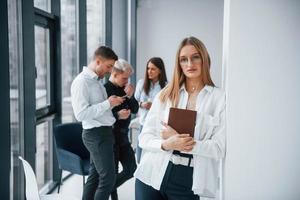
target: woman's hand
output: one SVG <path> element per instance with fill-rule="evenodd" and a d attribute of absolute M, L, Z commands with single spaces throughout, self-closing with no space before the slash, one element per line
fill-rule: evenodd
<path fill-rule="evenodd" d="M 161 124 L 166 128 L 161 131 L 161 136 L 163 139 L 167 139 L 172 136 L 178 134 L 177 131 L 170 126 L 166 123 L 162 121 L 161 120 Z"/>
<path fill-rule="evenodd" d="M 191 138 L 189 134 L 176 134 L 174 135 L 173 135 L 164 141 L 161 146 L 163 150 L 175 150 L 188 152 L 192 150 L 196 142 L 194 140 L 192 136 Z"/>
<path fill-rule="evenodd" d="M 152 102 L 142 102 L 140 107 L 145 109 L 148 110 L 151 108 L 152 104 Z"/>

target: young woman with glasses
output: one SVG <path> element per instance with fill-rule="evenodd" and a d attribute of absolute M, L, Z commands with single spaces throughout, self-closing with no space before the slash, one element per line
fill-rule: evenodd
<path fill-rule="evenodd" d="M 181 42 L 176 55 L 175 66 L 171 82 L 157 95 L 153 102 L 147 117 L 142 131 L 139 137 L 139 144 L 143 150 L 143 156 L 135 173 L 136 181 L 135 190 L 136 200 L 165 200 L 169 199 L 176 200 L 198 200 L 202 197 L 208 197 L 212 198 L 216 197 L 219 180 L 218 168 L 219 162 L 225 155 L 225 95 L 224 91 L 216 87 L 211 79 L 210 72 L 210 59 L 206 48 L 200 40 L 194 37 L 188 37 Z M 193 137 L 185 133 L 178 133 L 171 127 L 167 125 L 170 107 L 193 110 L 197 112 L 195 129 Z"/>

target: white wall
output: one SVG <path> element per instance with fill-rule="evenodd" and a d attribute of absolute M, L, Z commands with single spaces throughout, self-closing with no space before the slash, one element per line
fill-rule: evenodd
<path fill-rule="evenodd" d="M 225 2 L 225 6 L 230 2 L 230 12 L 229 39 L 226 89 L 227 87 L 227 114 L 228 118 L 227 129 L 227 154 L 225 168 L 225 200 L 232 200 L 300 200 L 300 194 L 299 186 L 300 180 L 300 47 L 300 1 L 294 0 L 260 0 L 244 1 L 232 0 Z"/>
<path fill-rule="evenodd" d="M 162 57 L 166 66 L 168 79 L 170 80 L 175 62 L 175 56 L 178 46 L 182 39 L 188 36 L 195 36 L 204 42 L 212 58 L 212 68 L 211 66 L 212 77 L 217 86 L 221 86 L 221 81 L 222 73 L 221 69 L 222 59 L 222 41 L 223 19 L 223 1 L 219 0 L 184 0 L 139 0 L 137 10 L 137 79 L 143 78 L 145 72 L 147 60 L 154 56 Z"/>

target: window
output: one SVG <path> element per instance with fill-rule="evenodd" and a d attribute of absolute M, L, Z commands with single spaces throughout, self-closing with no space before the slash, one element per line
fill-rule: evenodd
<path fill-rule="evenodd" d="M 59 121 L 56 115 L 59 111 L 57 100 L 57 96 L 61 90 L 57 90 L 57 86 L 61 83 L 55 78 L 61 76 L 55 55 L 56 53 L 57 45 L 55 23 L 56 18 L 53 14 L 45 12 L 36 8 L 34 11 L 35 20 L 34 24 L 35 70 L 35 105 L 36 110 L 35 115 L 36 120 L 35 135 L 35 141 L 31 143 L 35 145 L 35 163 L 36 175 L 40 192 L 43 193 L 48 191 L 52 184 L 53 176 L 53 147 L 52 142 L 54 121 Z"/>
<path fill-rule="evenodd" d="M 50 105 L 50 82 L 49 78 L 50 74 L 50 49 L 49 30 L 48 28 L 44 28 L 36 25 L 34 30 L 35 32 L 35 55 L 36 77 L 36 109 L 39 109 L 44 107 Z"/>
<path fill-rule="evenodd" d="M 34 7 L 35 7 L 48 12 L 51 12 L 51 0 L 34 0 Z"/>
<path fill-rule="evenodd" d="M 71 105 L 70 91 L 70 87 L 73 80 L 79 71 L 79 62 L 78 57 L 79 59 L 78 40 L 78 26 L 77 22 L 78 16 L 77 0 L 61 0 L 61 48 L 62 56 L 61 60 L 62 64 L 62 122 L 70 122 L 74 121 L 73 112 Z"/>
<path fill-rule="evenodd" d="M 21 199 L 22 192 L 22 188 L 17 186 L 21 185 L 21 171 L 22 167 L 17 157 L 22 154 L 22 132 L 20 128 L 21 121 L 19 116 L 23 114 L 22 113 L 20 89 L 20 79 L 22 71 L 22 57 L 21 22 L 21 18 L 20 5 L 18 0 L 7 0 L 8 6 L 8 19 L 9 41 L 9 56 L 10 78 L 10 127 L 11 131 L 10 135 L 11 139 L 11 163 L 10 186 L 11 193 L 10 199 Z"/>
<path fill-rule="evenodd" d="M 104 16 L 104 10 L 103 6 L 104 2 L 101 0 L 89 0 L 86 5 L 87 11 L 87 39 L 87 53 L 88 63 L 91 59 L 93 54 L 97 47 L 104 44 L 104 26 L 103 22 Z"/>
<path fill-rule="evenodd" d="M 52 137 L 49 137 L 50 133 L 51 129 L 52 131 L 51 121 L 47 121 L 36 126 L 36 175 L 39 189 L 41 189 L 47 182 L 51 180 L 52 176 L 52 156 L 51 152 L 52 148 Z"/>

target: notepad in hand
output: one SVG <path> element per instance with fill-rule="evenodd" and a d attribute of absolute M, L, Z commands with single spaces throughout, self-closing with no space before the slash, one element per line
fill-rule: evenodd
<path fill-rule="evenodd" d="M 191 137 L 194 137 L 194 131 L 196 123 L 196 117 L 197 113 L 196 111 L 184 109 L 176 108 L 171 107 L 170 110 L 169 114 L 168 125 L 172 127 L 174 129 L 180 134 L 190 134 Z"/>

